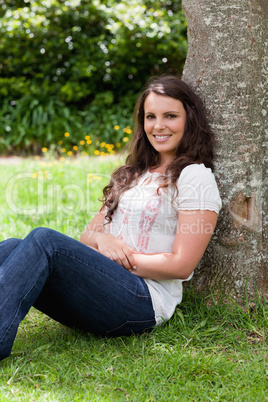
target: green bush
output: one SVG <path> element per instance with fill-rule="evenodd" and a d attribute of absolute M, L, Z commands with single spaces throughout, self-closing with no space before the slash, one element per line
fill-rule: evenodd
<path fill-rule="evenodd" d="M 125 127 L 130 124 L 134 101 L 136 94 L 150 75 L 164 71 L 174 70 L 181 71 L 185 60 L 187 44 L 186 37 L 186 22 L 181 10 L 180 1 L 144 0 L 140 1 L 134 0 L 78 0 L 41 2 L 32 0 L 0 0 L 0 31 L 2 39 L 0 43 L 1 58 L 0 65 L 0 99 L 4 99 L 0 105 L 0 152 L 8 152 L 33 151 L 41 147 L 56 143 L 66 130 L 72 132 L 72 137 L 76 142 L 84 132 L 90 132 L 97 139 L 113 142 L 122 140 L 124 134 L 120 130 L 115 134 L 114 125 Z"/>
<path fill-rule="evenodd" d="M 66 131 L 79 130 L 83 128 L 81 116 L 72 112 L 59 98 L 52 96 L 48 98 L 26 95 L 20 99 L 17 103 L 13 102 L 4 101 L 2 109 L 0 111 L 0 126 L 5 128 L 6 134 L 0 138 L 0 151 L 11 153 L 15 152 L 20 153 L 40 153 L 41 146 L 48 146 L 61 138 L 62 134 Z"/>

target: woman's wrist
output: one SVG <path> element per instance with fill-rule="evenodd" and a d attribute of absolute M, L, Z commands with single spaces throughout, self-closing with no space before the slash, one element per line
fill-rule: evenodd
<path fill-rule="evenodd" d="M 105 235 L 105 233 L 97 231 L 86 229 L 83 233 L 81 237 L 80 236 L 80 241 L 86 245 L 90 246 L 97 249 L 98 247 L 98 240 L 101 235 Z"/>

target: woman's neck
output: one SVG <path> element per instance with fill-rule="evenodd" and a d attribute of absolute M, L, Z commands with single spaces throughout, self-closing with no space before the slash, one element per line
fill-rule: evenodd
<path fill-rule="evenodd" d="M 161 161 L 159 165 L 156 165 L 152 167 L 149 169 L 150 173 L 155 173 L 155 172 L 159 173 L 164 174 L 169 166 L 173 159 L 168 158 L 168 159 Z"/>
<path fill-rule="evenodd" d="M 159 167 L 153 167 L 149 169 L 149 172 L 152 173 L 159 173 L 164 174 L 166 170 L 165 168 Z"/>

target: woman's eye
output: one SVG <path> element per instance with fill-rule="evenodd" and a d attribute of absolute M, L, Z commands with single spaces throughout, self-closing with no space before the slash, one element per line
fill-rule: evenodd
<path fill-rule="evenodd" d="M 170 119 L 172 119 L 178 117 L 174 114 L 170 114 L 166 116 Z"/>
<path fill-rule="evenodd" d="M 154 118 L 154 116 L 152 115 L 148 115 L 147 114 L 146 119 L 150 120 Z"/>

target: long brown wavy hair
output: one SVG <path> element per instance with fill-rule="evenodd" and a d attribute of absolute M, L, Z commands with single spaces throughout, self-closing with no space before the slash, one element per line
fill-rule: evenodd
<path fill-rule="evenodd" d="M 192 88 L 178 77 L 174 75 L 163 75 L 158 77 L 152 77 L 145 86 L 139 97 L 134 110 L 133 121 L 133 138 L 130 145 L 130 152 L 126 159 L 126 164 L 118 168 L 113 172 L 110 182 L 103 190 L 103 208 L 107 206 L 106 217 L 107 221 L 111 222 L 114 213 L 118 206 L 119 201 L 123 193 L 137 183 L 137 179 L 147 171 L 160 165 L 160 156 L 150 143 L 144 130 L 144 104 L 147 97 L 152 92 L 159 95 L 171 97 L 182 102 L 187 116 L 185 128 L 183 136 L 176 149 L 174 158 L 167 169 L 159 187 L 166 187 L 169 185 L 173 185 L 177 191 L 176 182 L 179 177 L 181 172 L 186 166 L 196 163 L 202 163 L 213 170 L 213 157 L 214 135 L 208 123 L 206 110 L 202 101 Z"/>

